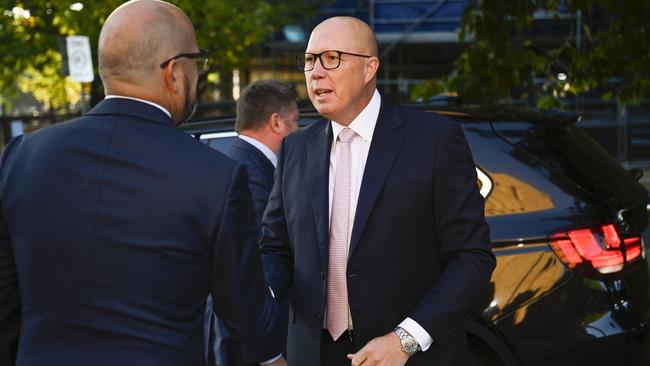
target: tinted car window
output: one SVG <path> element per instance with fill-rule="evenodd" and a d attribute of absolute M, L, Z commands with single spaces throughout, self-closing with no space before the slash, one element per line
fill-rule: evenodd
<path fill-rule="evenodd" d="M 516 145 L 530 154 L 532 158 L 542 163 L 548 170 L 547 175 L 561 174 L 585 190 L 595 193 L 599 198 L 616 208 L 624 208 L 633 207 L 645 201 L 646 193 L 642 186 L 635 181 L 608 152 L 583 131 L 575 125 L 549 128 L 539 128 Z"/>
<path fill-rule="evenodd" d="M 475 162 L 482 173 L 489 178 L 490 188 L 486 198 L 486 215 L 491 227 L 493 241 L 514 241 L 512 225 L 518 225 L 517 235 L 533 238 L 544 238 L 559 227 L 576 224 L 575 220 L 585 217 L 575 215 L 585 210 L 585 203 L 571 193 L 576 190 L 568 181 L 551 182 L 537 167 L 520 154 L 517 148 L 502 139 L 485 120 L 464 119 L 460 120 L 472 151 Z M 483 187 L 485 180 L 479 173 L 479 186 Z"/>
<path fill-rule="evenodd" d="M 201 136 L 201 141 L 209 146 L 214 149 L 223 153 L 232 144 L 233 140 L 237 138 L 236 133 L 232 132 L 225 132 L 223 133 L 218 133 L 206 134 Z"/>

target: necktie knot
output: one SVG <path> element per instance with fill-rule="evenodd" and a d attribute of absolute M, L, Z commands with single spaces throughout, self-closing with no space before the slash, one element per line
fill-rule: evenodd
<path fill-rule="evenodd" d="M 339 133 L 338 137 L 341 142 L 346 143 L 350 143 L 355 135 L 356 135 L 355 131 L 347 127 L 342 130 Z"/>

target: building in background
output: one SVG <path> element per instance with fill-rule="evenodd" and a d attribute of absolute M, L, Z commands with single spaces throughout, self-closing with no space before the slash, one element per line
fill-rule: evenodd
<path fill-rule="evenodd" d="M 397 102 L 412 102 L 411 94 L 413 87 L 448 74 L 453 70 L 454 62 L 467 46 L 458 40 L 462 17 L 468 7 L 476 10 L 479 0 L 336 0 L 315 2 L 320 3 L 315 16 L 305 17 L 279 30 L 253 51 L 247 68 L 209 75 L 203 82 L 203 90 L 198 117 L 203 118 L 234 114 L 239 91 L 252 81 L 271 78 L 295 83 L 299 98 L 299 107 L 312 108 L 307 96 L 303 72 L 296 68 L 295 55 L 304 52 L 310 33 L 314 26 L 326 18 L 339 15 L 355 16 L 367 22 L 374 29 L 378 39 L 381 64 L 378 75 L 378 88 L 383 95 Z M 589 94 L 566 98 L 563 108 L 581 113 L 584 120 L 579 124 L 628 167 L 650 166 L 650 101 L 633 107 L 621 105 L 614 100 L 606 102 L 600 99 L 602 89 Z M 535 12 L 531 30 L 536 51 L 543 53 L 557 45 L 567 41 L 567 37 L 575 37 L 574 44 L 580 44 L 585 36 L 582 31 L 580 14 L 572 15 L 561 1 L 559 11 L 553 14 L 541 11 Z M 68 117 L 49 114 L 42 108 L 26 106 L 21 114 L 26 132 Z M 16 120 L 16 112 L 9 116 L 2 110 L 0 117 L 2 141 L 7 141 L 11 135 L 10 124 Z M 568 77 L 558 61 L 558 68 L 550 71 L 557 80 Z M 536 101 L 529 99 L 517 99 L 515 95 L 514 104 L 534 105 Z M 456 100 L 453 98 L 441 97 L 434 100 L 438 104 Z M 544 84 L 548 79 L 538 79 L 539 85 Z M 612 89 L 618 81 L 612 77 Z"/>
<path fill-rule="evenodd" d="M 453 70 L 454 62 L 467 45 L 459 41 L 461 19 L 467 7 L 477 8 L 477 0 L 336 0 L 320 7 L 317 16 L 286 27 L 258 49 L 258 55 L 252 59 L 250 70 L 238 70 L 232 90 L 242 89 L 246 82 L 264 78 L 272 78 L 294 82 L 303 108 L 310 108 L 303 73 L 297 69 L 294 61 L 295 55 L 305 50 L 311 29 L 325 18 L 340 15 L 355 16 L 367 22 L 374 30 L 377 36 L 381 64 L 378 75 L 378 90 L 391 99 L 400 102 L 413 102 L 410 97 L 413 86 L 448 74 Z M 614 155 L 630 167 L 641 166 L 650 166 L 650 101 L 633 107 L 623 106 L 614 101 L 606 102 L 599 98 L 603 90 L 596 90 L 592 93 L 566 98 L 565 109 L 583 114 L 581 126 Z M 574 42 L 579 45 L 585 36 L 582 31 L 581 15 L 571 15 L 565 4 L 560 3 L 559 12 L 553 14 L 542 11 L 535 12 L 531 30 L 536 50 L 541 53 L 566 41 L 568 36 L 575 37 Z M 559 61 L 558 68 L 551 71 L 555 78 L 567 77 Z M 535 100 L 514 98 L 513 103 L 534 106 Z M 439 98 L 434 101 L 444 103 L 449 99 Z M 545 83 L 547 79 L 538 79 L 540 85 Z M 618 82 L 614 77 L 610 82 L 614 85 Z"/>
<path fill-rule="evenodd" d="M 465 46 L 457 41 L 461 17 L 468 4 L 468 0 L 408 1 L 371 0 L 367 1 L 338 0 L 320 8 L 316 17 L 312 19 L 305 19 L 299 24 L 287 26 L 259 49 L 259 55 L 252 61 L 250 70 L 246 71 L 248 80 L 255 80 L 261 78 L 276 78 L 294 82 L 301 97 L 307 101 L 304 73 L 298 70 L 295 65 L 295 55 L 305 51 L 309 35 L 314 26 L 326 18 L 339 15 L 347 15 L 357 17 L 367 22 L 375 31 L 378 40 L 381 64 L 378 77 L 378 89 L 395 100 L 408 101 L 411 87 L 427 80 L 447 74 L 451 71 L 455 59 L 462 51 Z"/>

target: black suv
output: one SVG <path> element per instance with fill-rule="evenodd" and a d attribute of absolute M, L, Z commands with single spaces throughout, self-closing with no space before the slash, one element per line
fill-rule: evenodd
<path fill-rule="evenodd" d="M 650 365 L 648 336 L 643 339 L 650 313 L 650 277 L 643 236 L 648 222 L 648 191 L 638 183 L 640 172 L 626 170 L 578 126 L 579 116 L 560 112 L 548 112 L 512 107 L 441 107 L 429 108 L 421 106 L 425 110 L 435 111 L 456 120 L 463 128 L 475 160 L 481 194 L 486 198 L 486 217 L 491 229 L 492 245 L 498 262 L 489 287 L 479 298 L 465 320 L 473 365 Z M 181 128 L 217 150 L 224 150 L 236 136 L 233 130 L 233 118 L 195 121 Z M 320 117 L 314 113 L 301 113 L 301 125 L 309 124 Z"/>

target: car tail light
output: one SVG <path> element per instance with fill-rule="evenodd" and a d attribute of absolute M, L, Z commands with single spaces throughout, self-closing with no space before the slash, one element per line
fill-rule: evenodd
<path fill-rule="evenodd" d="M 608 224 L 594 228 L 582 228 L 559 232 L 551 235 L 551 246 L 562 262 L 570 268 L 580 269 L 589 272 L 595 271 L 601 274 L 610 274 L 622 271 L 627 264 L 637 260 L 642 256 L 643 244 L 641 237 L 621 238 L 613 224 Z"/>

